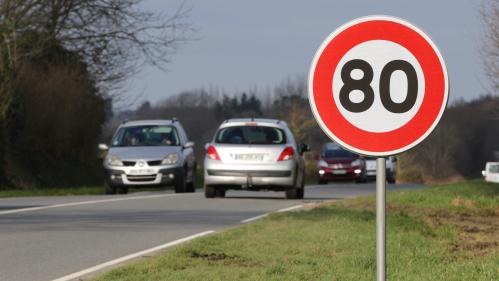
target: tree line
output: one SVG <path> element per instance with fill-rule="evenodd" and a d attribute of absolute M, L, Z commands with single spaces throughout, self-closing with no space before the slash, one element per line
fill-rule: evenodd
<path fill-rule="evenodd" d="M 136 110 L 116 116 L 108 131 L 108 138 L 121 121 L 128 119 L 170 119 L 176 116 L 184 126 L 190 137 L 196 144 L 196 154 L 199 164 L 204 157 L 204 144 L 210 141 L 221 122 L 230 118 L 252 117 L 259 118 L 275 118 L 285 121 L 293 132 L 297 141 L 309 144 L 313 151 L 307 156 L 309 177 L 315 175 L 315 160 L 323 144 L 330 141 L 317 124 L 310 109 L 307 92 L 306 81 L 304 75 L 286 79 L 271 91 L 252 91 L 228 94 L 212 89 L 200 89 L 184 92 L 165 99 L 153 105 L 149 102 L 145 102 Z M 471 101 L 459 101 L 449 104 L 440 123 L 434 131 L 424 142 L 407 152 L 399 155 L 399 182 L 439 182 L 479 177 L 486 161 L 499 160 L 499 96 L 486 95 Z"/>

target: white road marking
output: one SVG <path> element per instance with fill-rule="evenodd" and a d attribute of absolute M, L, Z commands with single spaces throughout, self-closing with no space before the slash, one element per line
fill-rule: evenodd
<path fill-rule="evenodd" d="M 8 210 L 4 211 L 0 211 L 0 215 L 4 215 L 11 214 L 27 212 L 41 210 L 57 208 L 77 206 L 84 205 L 113 202 L 126 201 L 140 199 L 149 199 L 176 196 L 192 194 L 194 193 L 189 193 L 187 194 L 170 194 L 148 195 L 138 196 L 124 197 L 108 199 L 77 202 L 75 202 L 58 204 L 43 206 L 18 209 Z"/>
<path fill-rule="evenodd" d="M 282 209 L 281 209 L 275 212 L 282 213 L 280 212 L 285 212 L 297 209 L 303 208 L 305 206 L 303 205 L 298 205 L 290 207 Z"/>
<path fill-rule="evenodd" d="M 246 223 L 258 220 L 263 218 L 267 216 L 273 212 L 269 212 L 261 215 L 249 218 L 241 221 L 241 223 Z M 280 209 L 274 212 L 279 213 L 280 213 L 298 209 L 302 208 L 306 205 L 296 205 L 294 206 L 289 207 L 282 209 Z"/>
<path fill-rule="evenodd" d="M 267 216 L 268 216 L 268 214 L 264 214 L 262 215 L 257 216 L 250 218 L 246 219 L 241 221 L 241 223 L 246 223 L 261 219 Z"/>
<path fill-rule="evenodd" d="M 116 259 L 85 269 L 81 271 L 77 272 L 52 280 L 53 281 L 69 281 L 83 276 L 106 268 L 126 261 L 146 255 L 151 253 L 171 247 L 177 245 L 187 242 L 194 239 L 214 233 L 216 231 L 210 230 L 183 238 L 155 247 L 135 253 Z"/>

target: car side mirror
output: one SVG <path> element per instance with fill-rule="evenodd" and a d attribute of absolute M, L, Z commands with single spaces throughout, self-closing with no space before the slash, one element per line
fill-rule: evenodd
<path fill-rule="evenodd" d="M 301 143 L 298 150 L 300 154 L 302 154 L 306 152 L 310 151 L 310 147 L 306 144 L 302 143 L 302 145 Z"/>
<path fill-rule="evenodd" d="M 186 149 L 186 148 L 190 148 L 194 147 L 195 143 L 190 141 L 188 142 L 186 142 L 183 147 Z"/>
<path fill-rule="evenodd" d="M 98 145 L 98 149 L 102 151 L 106 151 L 110 149 L 109 148 L 108 145 L 104 144 L 103 145 L 102 143 Z"/>

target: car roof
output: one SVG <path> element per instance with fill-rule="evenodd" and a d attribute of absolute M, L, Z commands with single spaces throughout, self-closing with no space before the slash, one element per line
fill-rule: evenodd
<path fill-rule="evenodd" d="M 257 118 L 235 118 L 233 119 L 229 119 L 224 121 L 220 126 L 220 128 L 242 125 L 246 125 L 249 123 L 256 123 L 257 126 L 263 125 L 277 127 L 287 127 L 287 126 L 286 122 L 277 119 Z"/>
<path fill-rule="evenodd" d="M 121 126 L 119 127 L 129 127 L 133 126 L 150 125 L 171 125 L 178 124 L 178 120 L 172 119 L 174 120 L 141 120 L 127 121 L 123 122 Z"/>

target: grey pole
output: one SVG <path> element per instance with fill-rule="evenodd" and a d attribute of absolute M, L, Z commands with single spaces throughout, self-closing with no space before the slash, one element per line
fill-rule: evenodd
<path fill-rule="evenodd" d="M 386 209 L 386 163 L 385 158 L 377 158 L 376 183 L 376 241 L 377 263 L 377 281 L 386 281 L 386 217 L 385 213 Z"/>

